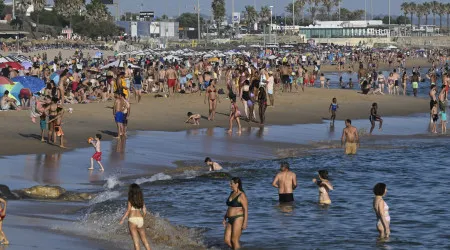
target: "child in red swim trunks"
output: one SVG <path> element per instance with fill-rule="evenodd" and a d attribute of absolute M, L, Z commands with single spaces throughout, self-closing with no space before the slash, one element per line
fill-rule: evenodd
<path fill-rule="evenodd" d="M 96 134 L 95 139 L 90 142 L 93 146 L 94 147 L 96 152 L 94 154 L 91 158 L 91 166 L 89 169 L 89 170 L 93 170 L 94 169 L 93 164 L 94 166 L 94 159 L 98 163 L 100 167 L 100 171 L 104 171 L 104 168 L 101 162 L 101 158 L 102 154 L 101 149 L 101 143 L 100 141 L 102 137 L 101 134 Z"/>
<path fill-rule="evenodd" d="M 3 221 L 6 216 L 6 208 L 7 204 L 6 200 L 0 198 L 0 244 L 3 245 L 9 245 L 9 241 L 7 240 L 6 236 L 3 231 L 2 227 L 3 225 Z"/>

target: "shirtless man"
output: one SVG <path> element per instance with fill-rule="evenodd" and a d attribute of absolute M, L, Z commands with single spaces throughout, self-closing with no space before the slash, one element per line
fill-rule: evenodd
<path fill-rule="evenodd" d="M 169 89 L 169 95 L 171 94 L 171 90 L 173 95 L 174 94 L 176 90 L 176 85 L 178 77 L 178 73 L 175 70 L 172 64 L 168 70 L 167 69 L 166 76 L 167 82 Z"/>
<path fill-rule="evenodd" d="M 291 68 L 286 64 L 288 63 L 283 63 L 283 64 L 280 69 L 281 73 L 281 78 L 283 86 L 283 92 L 286 92 L 290 83 L 290 76 L 292 72 Z"/>
<path fill-rule="evenodd" d="M 297 187 L 297 180 L 296 175 L 294 172 L 290 171 L 289 163 L 285 162 L 282 162 L 280 166 L 280 170 L 281 172 L 276 175 L 273 181 L 272 186 L 278 189 L 279 193 L 279 201 L 280 203 L 284 203 L 293 202 L 294 200 L 293 192 Z"/>
<path fill-rule="evenodd" d="M 393 71 L 392 79 L 393 77 L 394 83 L 394 95 L 399 95 L 399 80 L 400 76 L 395 68 Z"/>
<path fill-rule="evenodd" d="M 120 94 L 116 92 L 115 95 L 115 100 L 113 108 L 113 116 L 115 120 L 117 127 L 117 134 L 118 134 L 116 138 L 120 138 L 123 134 L 124 136 L 124 127 L 125 115 L 123 112 L 123 108 L 125 105 L 124 100 L 120 95 Z"/>
<path fill-rule="evenodd" d="M 341 140 L 341 144 L 344 145 L 345 143 L 345 154 L 349 155 L 352 154 L 356 154 L 357 150 L 359 146 L 359 136 L 356 127 L 352 126 L 351 124 L 351 120 L 347 119 L 345 122 L 346 127 L 344 128 Z"/>
<path fill-rule="evenodd" d="M 222 170 L 222 169 L 221 165 L 216 162 L 213 162 L 210 157 L 206 157 L 205 160 L 206 165 L 209 167 L 209 171 L 218 171 Z"/>
<path fill-rule="evenodd" d="M 180 89 L 185 90 L 185 86 L 187 82 L 187 77 L 186 77 L 188 72 L 188 68 L 187 70 L 186 66 L 182 65 L 179 71 L 180 75 L 179 79 Z"/>
<path fill-rule="evenodd" d="M 2 110 L 9 110 L 12 108 L 14 108 L 15 110 L 19 110 L 21 109 L 17 106 L 16 101 L 14 98 L 10 98 L 9 95 L 9 91 L 7 90 L 6 89 L 3 96 L 0 100 L 1 111 Z"/>
<path fill-rule="evenodd" d="M 39 67 L 35 67 L 37 66 L 35 64 L 31 70 L 30 75 L 34 77 L 39 77 L 40 73 Z"/>
<path fill-rule="evenodd" d="M 160 92 L 164 92 L 164 88 L 166 75 L 166 70 L 164 69 L 164 65 L 160 65 L 160 68 L 158 72 L 158 78 L 159 90 Z"/>

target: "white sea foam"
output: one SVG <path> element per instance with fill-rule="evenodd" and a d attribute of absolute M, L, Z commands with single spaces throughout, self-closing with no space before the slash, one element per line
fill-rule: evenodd
<path fill-rule="evenodd" d="M 98 195 L 89 202 L 90 205 L 100 203 L 120 197 L 121 193 L 118 191 L 104 191 Z"/>
<path fill-rule="evenodd" d="M 143 177 L 136 180 L 135 183 L 139 185 L 146 183 L 158 181 L 165 180 L 170 180 L 173 178 L 169 175 L 167 175 L 163 173 L 159 173 L 154 175 L 149 178 L 147 178 Z"/>
<path fill-rule="evenodd" d="M 120 182 L 117 176 L 113 175 L 114 176 L 111 176 L 106 179 L 106 184 L 105 182 L 104 187 L 108 189 L 112 189 L 116 187 L 117 186 L 122 186 L 123 184 L 124 183 Z"/>

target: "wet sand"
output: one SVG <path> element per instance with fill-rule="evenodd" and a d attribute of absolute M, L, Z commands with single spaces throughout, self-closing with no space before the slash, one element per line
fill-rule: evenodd
<path fill-rule="evenodd" d="M 336 89 L 332 90 L 312 88 L 306 88 L 305 92 L 295 93 L 276 93 L 275 98 L 275 107 L 268 107 L 266 114 L 266 125 L 286 125 L 312 123 L 319 123 L 330 116 L 328 109 L 332 98 L 336 96 L 340 108 L 337 114 L 337 119 L 366 119 L 369 115 L 370 107 L 373 102 L 378 102 L 380 116 L 400 116 L 428 112 L 428 101 L 424 99 L 400 96 L 387 96 L 361 95 L 356 91 Z M 216 121 L 209 121 L 204 118 L 208 116 L 208 107 L 204 102 L 204 95 L 194 94 L 179 94 L 171 98 L 155 98 L 153 94 L 148 94 L 138 105 L 131 96 L 132 106 L 131 115 L 129 119 L 129 131 L 143 130 L 158 131 L 181 131 L 198 127 L 184 123 L 187 112 L 200 113 L 203 117 L 198 128 L 228 127 L 228 118 L 230 102 L 221 95 L 221 103 L 218 103 Z M 63 121 L 63 127 L 65 134 L 65 146 L 72 149 L 88 146 L 86 139 L 98 133 L 103 133 L 104 139 L 109 140 L 116 135 L 116 127 L 112 113 L 112 102 L 98 103 L 66 105 L 66 109 L 73 108 L 73 113 L 66 112 Z M 30 120 L 28 111 L 9 111 L 0 113 L 0 126 L 4 129 L 0 130 L 0 135 L 5 143 L 1 150 L 0 155 L 10 155 L 40 153 L 52 153 L 65 151 L 58 147 L 40 142 L 40 131 L 39 124 L 33 124 Z M 242 121 L 243 127 L 250 126 L 259 126 L 259 124 Z M 239 102 L 240 111 L 244 114 L 243 105 Z"/>

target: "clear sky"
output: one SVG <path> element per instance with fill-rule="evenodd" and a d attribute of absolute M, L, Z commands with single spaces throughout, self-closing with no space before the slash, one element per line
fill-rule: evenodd
<path fill-rule="evenodd" d="M 121 14 L 128 11 L 137 12 L 141 10 L 146 11 L 155 11 L 155 16 L 160 16 L 165 13 L 169 16 L 177 16 L 179 12 L 194 12 L 194 7 L 197 3 L 197 0 L 113 0 L 115 1 L 119 1 Z M 389 0 L 342 0 L 342 7 L 352 10 L 365 8 L 365 1 L 367 1 L 367 12 L 370 13 L 371 1 L 372 3 L 374 15 L 388 13 L 388 4 Z M 235 0 L 235 10 L 238 12 L 242 11 L 246 5 L 252 5 L 256 3 L 258 11 L 262 5 L 274 5 L 274 14 L 281 15 L 285 12 L 285 7 L 293 0 Z M 390 0 L 391 4 L 391 15 L 401 15 L 400 6 L 403 2 L 410 2 L 412 1 L 396 0 Z M 211 15 L 211 4 L 212 0 L 199 0 L 201 12 L 207 15 Z M 227 14 L 231 16 L 231 10 L 232 0 L 225 0 L 226 6 Z M 413 2 L 419 3 L 426 2 L 426 0 L 417 0 Z M 448 3 L 450 0 L 442 0 L 438 1 Z M 111 8 L 111 13 L 115 14 L 115 10 Z"/>

